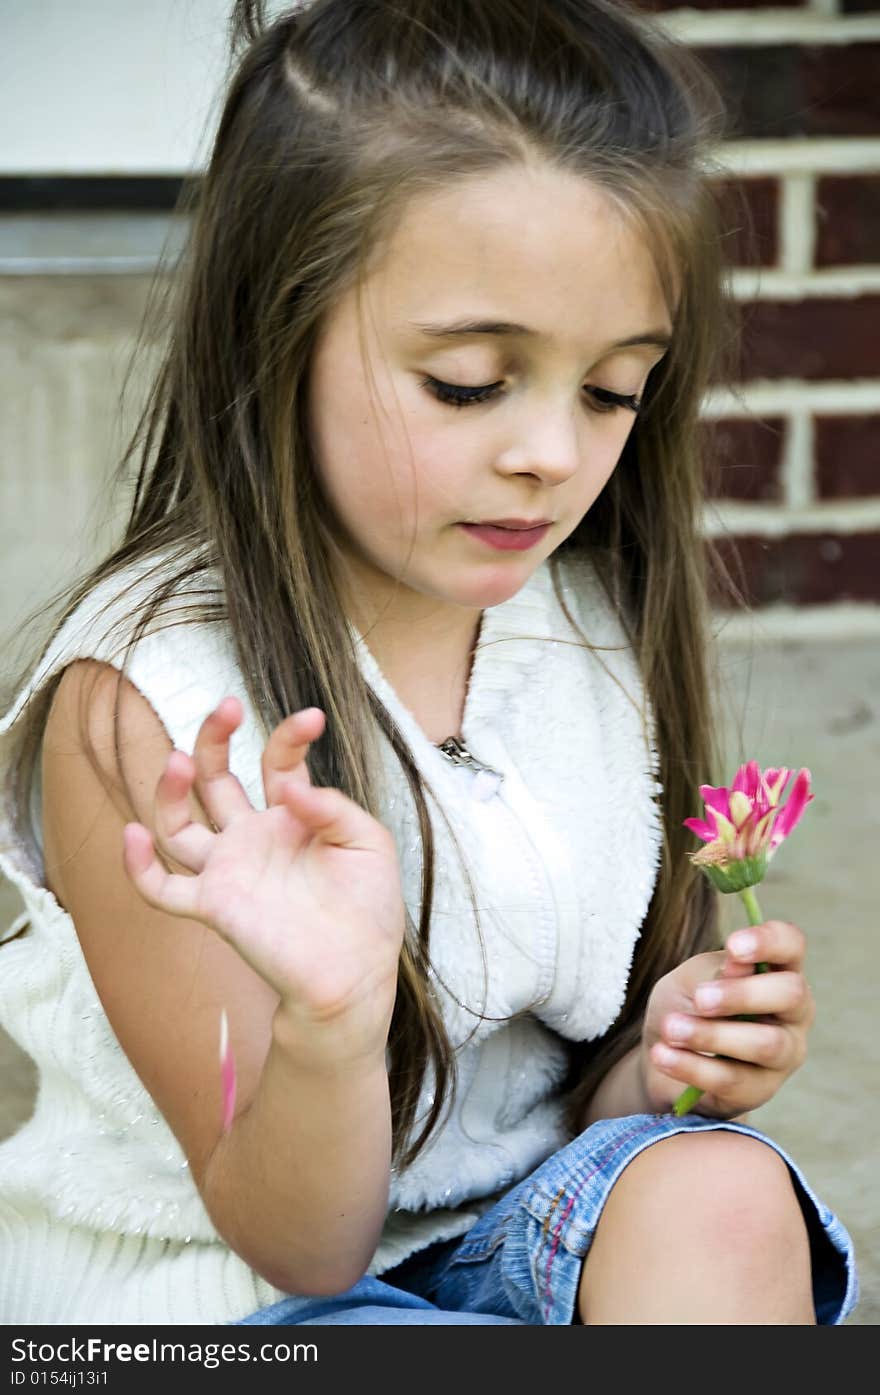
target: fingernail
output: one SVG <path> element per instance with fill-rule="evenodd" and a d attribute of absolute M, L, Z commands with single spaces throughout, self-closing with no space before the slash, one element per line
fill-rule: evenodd
<path fill-rule="evenodd" d="M 754 933 L 747 931 L 741 931 L 735 933 L 729 940 L 729 947 L 734 954 L 744 957 L 751 955 L 757 950 L 757 938 Z"/>
<path fill-rule="evenodd" d="M 695 998 L 697 1006 L 702 1009 L 713 1009 L 720 1005 L 723 995 L 722 990 L 717 986 L 710 984 L 698 986 L 695 992 Z"/>

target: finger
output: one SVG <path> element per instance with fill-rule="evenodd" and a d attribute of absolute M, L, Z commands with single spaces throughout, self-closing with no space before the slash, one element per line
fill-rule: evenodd
<path fill-rule="evenodd" d="M 792 923 L 772 920 L 750 928 L 736 931 L 728 938 L 726 946 L 727 952 L 736 962 L 753 965 L 762 962 L 781 968 L 799 970 L 803 967 L 806 951 L 806 938 L 800 927 Z"/>
<path fill-rule="evenodd" d="M 662 1031 L 665 1043 L 674 1048 L 684 1048 L 693 1052 L 706 1052 L 789 1074 L 803 1063 L 801 1035 L 778 1023 L 743 1023 L 726 1019 L 718 1021 L 676 1013 L 664 1019 Z"/>
<path fill-rule="evenodd" d="M 183 752 L 174 750 L 170 755 L 164 771 L 157 785 L 154 807 L 154 820 L 155 834 L 162 851 L 167 850 L 179 864 L 194 872 L 201 872 L 214 836 L 208 828 L 193 819 L 189 796 L 194 781 L 195 769 L 192 759 Z"/>
<path fill-rule="evenodd" d="M 740 1061 L 705 1055 L 683 1049 L 670 1048 L 663 1043 L 653 1043 L 649 1052 L 652 1065 L 659 1071 L 686 1085 L 690 1085 L 724 1100 L 750 1100 L 766 1097 L 767 1077 L 764 1068 Z"/>
<path fill-rule="evenodd" d="M 217 828 L 222 829 L 237 815 L 251 811 L 252 807 L 238 779 L 229 771 L 229 753 L 230 737 L 243 719 L 242 704 L 235 697 L 225 697 L 201 724 L 193 749 L 196 793 L 206 812 Z"/>
<path fill-rule="evenodd" d="M 261 762 L 263 785 L 268 807 L 284 803 L 282 789 L 285 781 L 291 779 L 304 783 L 311 783 L 306 758 L 310 744 L 322 735 L 325 725 L 325 716 L 321 710 L 313 707 L 301 710 L 288 716 L 272 732 L 264 750 Z"/>
<path fill-rule="evenodd" d="M 807 1019 L 812 1009 L 812 995 L 802 975 L 791 971 L 780 970 L 736 979 L 717 979 L 699 984 L 695 989 L 694 1001 L 697 1014 L 714 1017 L 731 1017 L 740 1013 L 773 1015 L 782 1022 L 799 1023 Z"/>
<path fill-rule="evenodd" d="M 304 824 L 315 837 L 328 844 L 353 850 L 376 851 L 384 838 L 392 836 L 357 804 L 338 790 L 327 787 L 318 787 L 289 779 L 281 788 L 284 805 Z"/>
<path fill-rule="evenodd" d="M 755 971 L 755 965 L 751 963 L 745 963 L 739 962 L 728 953 L 724 958 L 718 970 L 716 977 L 721 978 L 749 978 Z"/>
<path fill-rule="evenodd" d="M 151 834 L 145 826 L 137 823 L 130 823 L 123 828 L 123 864 L 127 874 L 144 900 L 155 908 L 177 916 L 196 917 L 197 877 L 168 873 L 156 857 Z"/>

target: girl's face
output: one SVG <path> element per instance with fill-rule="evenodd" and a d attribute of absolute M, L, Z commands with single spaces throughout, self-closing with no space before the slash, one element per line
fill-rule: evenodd
<path fill-rule="evenodd" d="M 333 511 L 354 617 L 362 621 L 382 613 L 404 623 L 445 617 L 451 627 L 512 596 L 575 528 L 610 478 L 630 430 L 649 372 L 662 356 L 672 327 L 649 248 L 602 191 L 585 179 L 542 167 L 506 167 L 412 200 L 364 284 L 361 309 L 354 289 L 341 298 L 321 328 L 311 368 L 309 391 L 310 430 L 323 485 Z M 547 522 L 546 530 L 519 537 L 530 545 L 516 550 L 495 545 L 518 537 L 516 532 L 477 533 L 467 525 L 504 521 Z"/>

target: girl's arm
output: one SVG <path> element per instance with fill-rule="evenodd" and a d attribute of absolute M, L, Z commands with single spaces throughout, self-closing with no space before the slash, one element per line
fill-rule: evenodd
<path fill-rule="evenodd" d="M 580 1126 L 583 1131 L 597 1120 L 647 1112 L 654 1112 L 645 1091 L 641 1073 L 640 1060 L 641 1046 L 637 1045 L 617 1061 L 603 1077 L 587 1105 Z"/>
<path fill-rule="evenodd" d="M 180 1142 L 213 1223 L 230 1246 L 271 1284 L 288 1293 L 323 1294 L 344 1291 L 362 1275 L 374 1251 L 387 1213 L 391 1140 L 389 1092 L 383 1050 L 349 1042 L 340 1023 L 338 1056 L 326 1048 L 333 1022 L 312 1029 L 232 945 L 202 922 L 159 911 L 141 898 L 122 866 L 123 826 L 134 819 L 151 825 L 155 789 L 172 747 L 149 703 L 124 679 L 119 687 L 121 750 L 129 794 L 123 790 L 114 747 L 113 714 L 118 674 L 102 664 L 80 661 L 62 677 L 49 718 L 43 748 L 44 841 L 47 883 L 71 915 L 100 998 L 123 1049 Z M 237 1070 L 237 1110 L 228 1134 L 222 1136 L 218 1024 L 225 1008 Z M 190 797 L 193 821 L 210 827 L 205 811 Z"/>

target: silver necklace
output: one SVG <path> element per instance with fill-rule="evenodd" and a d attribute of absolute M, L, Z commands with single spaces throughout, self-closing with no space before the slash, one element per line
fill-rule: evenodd
<path fill-rule="evenodd" d="M 450 737 L 437 745 L 437 749 L 451 764 L 467 769 L 472 776 L 471 792 L 476 798 L 484 800 L 494 796 L 504 779 L 504 774 L 477 760 L 458 738 Z"/>

